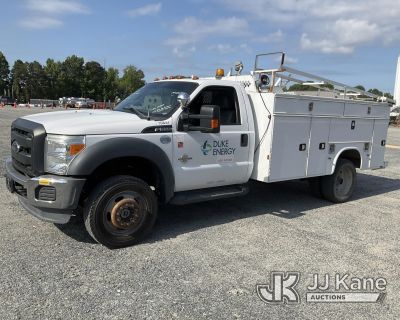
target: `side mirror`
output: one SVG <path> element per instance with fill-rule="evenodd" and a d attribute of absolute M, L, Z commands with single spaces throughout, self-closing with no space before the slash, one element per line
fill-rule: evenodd
<path fill-rule="evenodd" d="M 182 108 L 186 107 L 190 99 L 189 93 L 188 95 L 186 92 L 182 92 L 180 93 L 179 93 L 177 97 L 177 101 L 178 101 L 181 108 Z"/>
<path fill-rule="evenodd" d="M 178 129 L 182 129 L 182 131 L 200 131 L 204 133 L 220 133 L 220 107 L 215 105 L 203 105 L 200 110 L 200 114 L 182 113 L 181 118 L 181 124 Z M 200 120 L 200 126 L 195 126 L 190 123 L 190 119 L 196 119 Z"/>
<path fill-rule="evenodd" d="M 220 131 L 220 107 L 215 105 L 203 105 L 200 110 L 200 123 L 200 128 L 204 128 L 199 130 L 202 132 L 215 133 L 219 133 Z"/>

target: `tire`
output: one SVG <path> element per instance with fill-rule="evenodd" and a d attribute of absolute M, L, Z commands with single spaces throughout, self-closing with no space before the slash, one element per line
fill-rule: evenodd
<path fill-rule="evenodd" d="M 342 203 L 348 201 L 351 197 L 355 188 L 356 182 L 356 170 L 354 164 L 350 161 L 346 159 L 339 159 L 336 165 L 335 171 L 332 175 L 321 177 L 321 190 L 322 194 L 325 199 L 335 203 Z"/>
<path fill-rule="evenodd" d="M 109 178 L 98 184 L 91 192 L 85 204 L 84 211 L 84 223 L 87 231 L 94 240 L 110 248 L 117 248 L 129 246 L 136 244 L 149 234 L 155 222 L 157 215 L 157 200 L 155 195 L 151 188 L 142 180 L 131 176 L 122 175 Z"/>
<path fill-rule="evenodd" d="M 321 198 L 322 197 L 321 186 L 321 177 L 314 177 L 308 179 L 309 187 L 312 195 L 315 197 Z"/>

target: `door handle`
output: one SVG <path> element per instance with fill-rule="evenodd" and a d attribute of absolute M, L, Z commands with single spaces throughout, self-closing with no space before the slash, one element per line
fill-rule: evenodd
<path fill-rule="evenodd" d="M 307 148 L 305 143 L 301 144 L 299 146 L 299 151 L 306 151 Z"/>
<path fill-rule="evenodd" d="M 245 147 L 248 146 L 248 134 L 241 134 L 241 147 Z"/>

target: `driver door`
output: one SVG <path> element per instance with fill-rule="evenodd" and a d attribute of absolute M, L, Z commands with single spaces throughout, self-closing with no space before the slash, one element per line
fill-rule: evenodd
<path fill-rule="evenodd" d="M 193 100 L 188 104 L 189 112 L 193 114 L 198 114 L 202 105 L 218 105 L 220 109 L 220 133 L 204 133 L 199 131 L 173 132 L 173 167 L 175 175 L 175 191 L 181 191 L 235 184 L 246 183 L 250 175 L 249 148 L 249 128 L 245 110 L 243 110 L 244 101 L 236 84 L 232 82 L 232 86 L 222 85 L 207 86 L 200 90 Z"/>

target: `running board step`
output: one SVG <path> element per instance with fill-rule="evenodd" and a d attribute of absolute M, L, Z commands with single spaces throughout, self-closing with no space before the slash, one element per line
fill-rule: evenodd
<path fill-rule="evenodd" d="M 177 192 L 174 196 L 169 203 L 177 205 L 182 205 L 200 202 L 215 200 L 233 197 L 246 195 L 249 191 L 248 185 L 233 185 L 227 186 L 219 187 L 189 191 Z"/>

